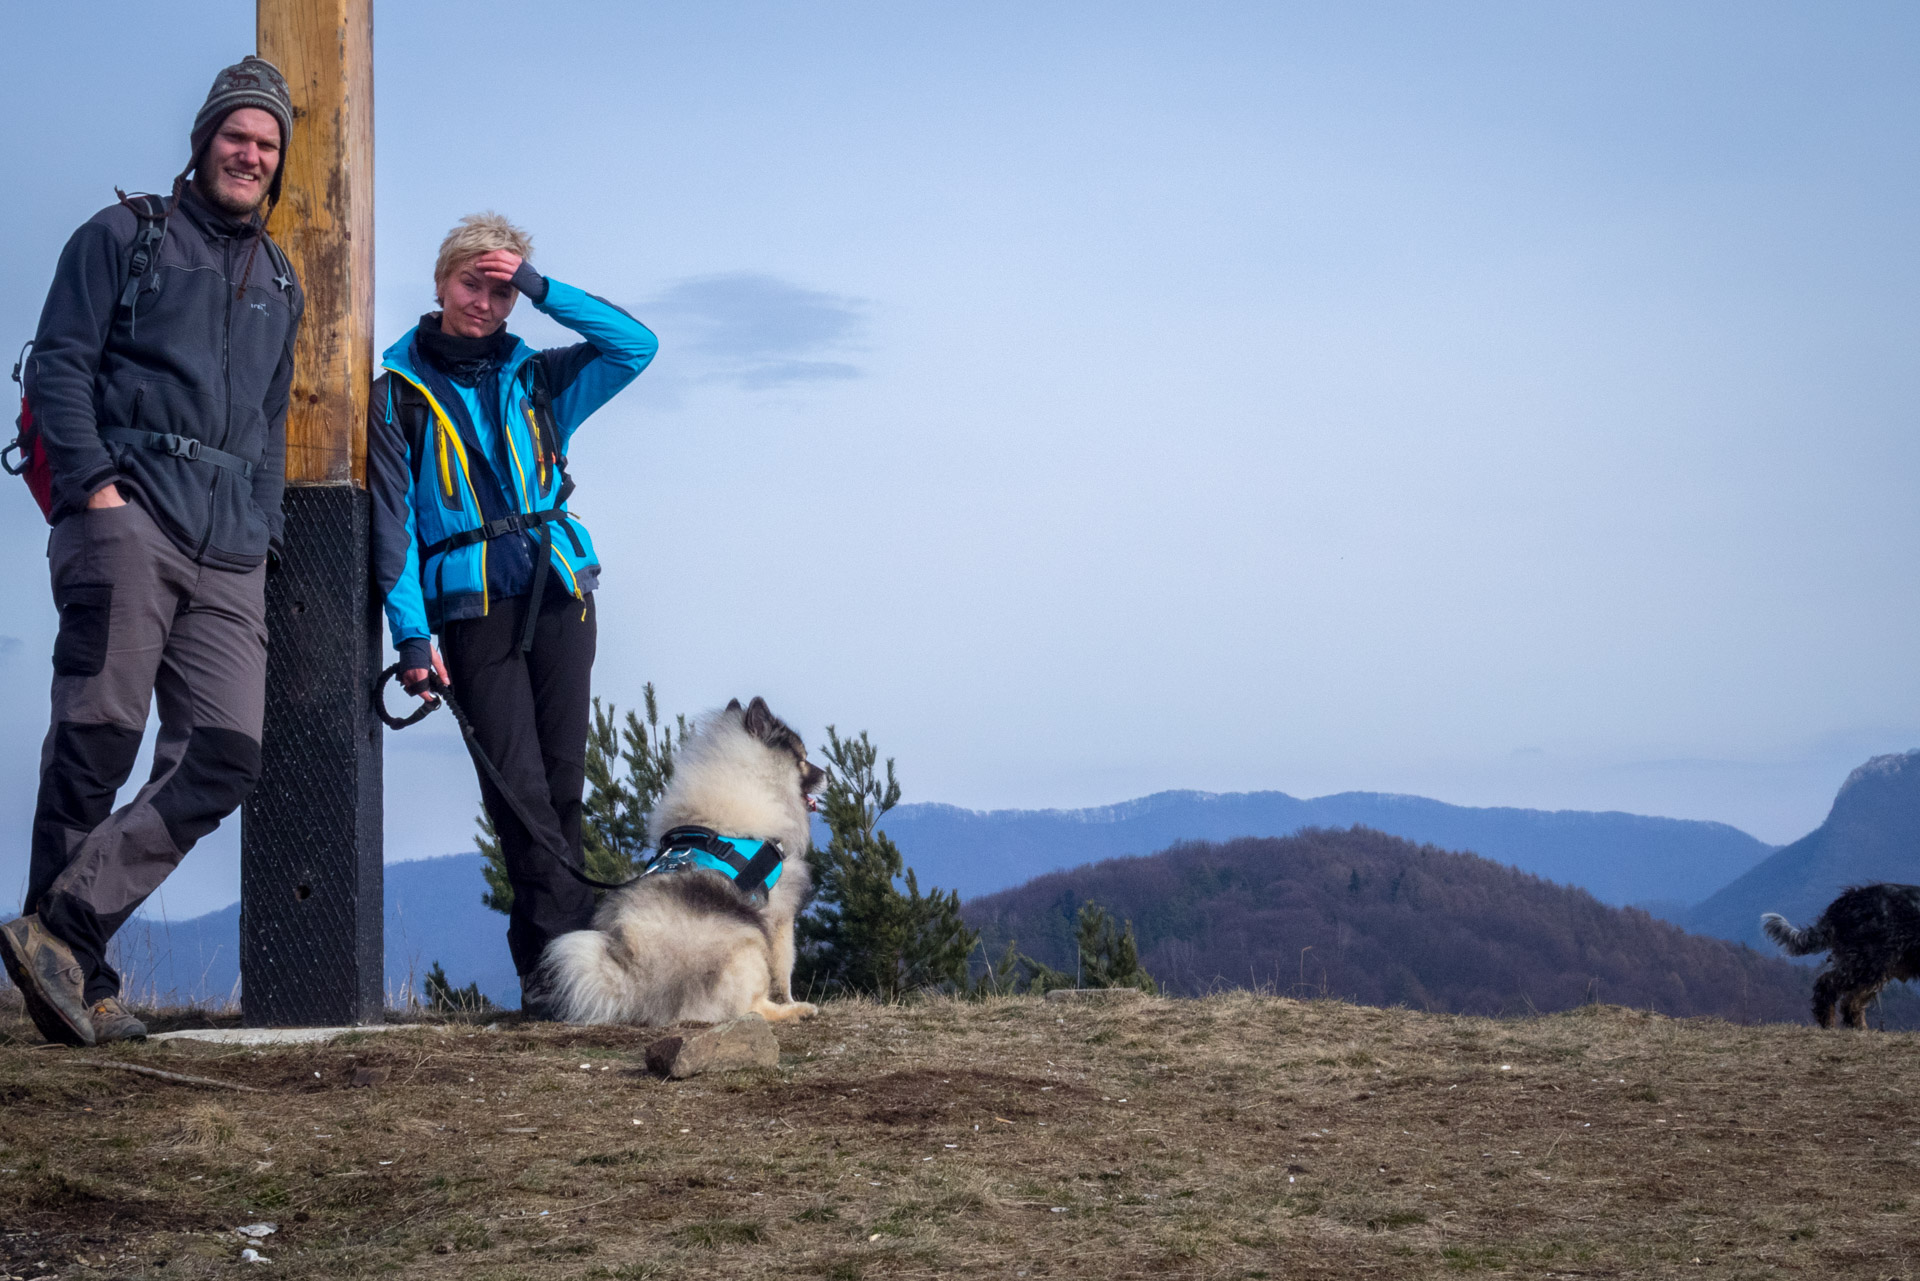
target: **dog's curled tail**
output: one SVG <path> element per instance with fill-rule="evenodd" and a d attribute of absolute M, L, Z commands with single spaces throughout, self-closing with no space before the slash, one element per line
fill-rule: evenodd
<path fill-rule="evenodd" d="M 551 941 L 541 958 L 534 978 L 537 985 L 547 996 L 553 1016 L 567 1023 L 602 1024 L 625 1021 L 631 1001 L 630 986 L 619 963 L 612 957 L 609 936 L 591 929 L 568 932 Z"/>
<path fill-rule="evenodd" d="M 1762 927 L 1768 937 L 1789 954 L 1797 956 L 1828 950 L 1832 944 L 1823 919 L 1807 929 L 1796 929 L 1779 913 L 1764 913 L 1761 919 Z"/>

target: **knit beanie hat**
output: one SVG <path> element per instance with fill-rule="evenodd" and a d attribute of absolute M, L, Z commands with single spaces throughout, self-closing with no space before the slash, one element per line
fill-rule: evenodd
<path fill-rule="evenodd" d="M 235 110 L 250 107 L 265 111 L 276 119 L 281 131 L 281 157 L 269 190 L 269 200 L 278 202 L 292 130 L 292 104 L 285 78 L 274 64 L 256 55 L 251 55 L 218 73 L 203 105 L 195 117 L 190 135 L 193 163 L 198 164 L 209 142 L 227 116 Z"/>

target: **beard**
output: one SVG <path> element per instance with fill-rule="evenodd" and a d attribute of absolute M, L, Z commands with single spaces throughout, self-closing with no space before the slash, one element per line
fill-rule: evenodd
<path fill-rule="evenodd" d="M 263 183 L 260 197 L 250 201 L 243 198 L 237 198 L 222 190 L 215 181 L 215 175 L 203 169 L 197 169 L 193 181 L 195 189 L 208 204 L 221 212 L 234 217 L 243 218 L 256 212 L 264 202 L 271 183 Z"/>

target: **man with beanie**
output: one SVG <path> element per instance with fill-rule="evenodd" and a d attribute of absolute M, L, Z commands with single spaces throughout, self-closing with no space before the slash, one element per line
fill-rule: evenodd
<path fill-rule="evenodd" d="M 242 802 L 259 776 L 265 669 L 264 574 L 282 531 L 286 411 L 303 296 L 285 257 L 266 235 L 264 216 L 278 197 L 293 113 L 286 82 L 272 63 L 251 56 L 219 73 L 190 130 L 190 159 L 167 200 L 125 196 L 80 227 L 62 252 L 35 337 L 27 384 L 53 475 L 49 561 L 59 624 L 53 655 L 51 726 L 43 750 L 24 915 L 0 927 L 0 956 L 41 1032 L 53 1041 L 86 1046 L 145 1035 L 119 999 L 120 978 L 107 961 L 108 941 L 189 850 Z M 161 717 L 151 776 L 129 805 L 111 809 L 134 764 L 152 700 Z"/>

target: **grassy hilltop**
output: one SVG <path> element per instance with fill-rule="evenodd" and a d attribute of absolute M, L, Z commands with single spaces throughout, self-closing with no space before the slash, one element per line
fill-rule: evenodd
<path fill-rule="evenodd" d="M 531 1278 L 1018 1276 L 1092 1277 L 1757 1276 L 1778 1270 L 1877 1280 L 1920 1275 L 1912 1227 L 1920 1170 L 1920 1061 L 1913 1036 L 1681 1020 L 1608 1006 L 1506 1021 L 1240 994 L 1093 1010 L 1019 997 L 975 1003 L 828 1003 L 820 1019 L 782 1030 L 779 1069 L 666 1083 L 636 1070 L 648 1031 L 450 1024 L 269 1051 L 151 1043 L 89 1052 L 33 1047 L 16 1009 L 0 1025 L 0 1268 L 16 1276 L 184 1278 L 232 1275 L 242 1246 L 232 1227 L 274 1221 L 261 1276 Z M 259 1087 L 262 1094 L 198 1089 L 80 1063 L 82 1059 L 131 1063 Z"/>

